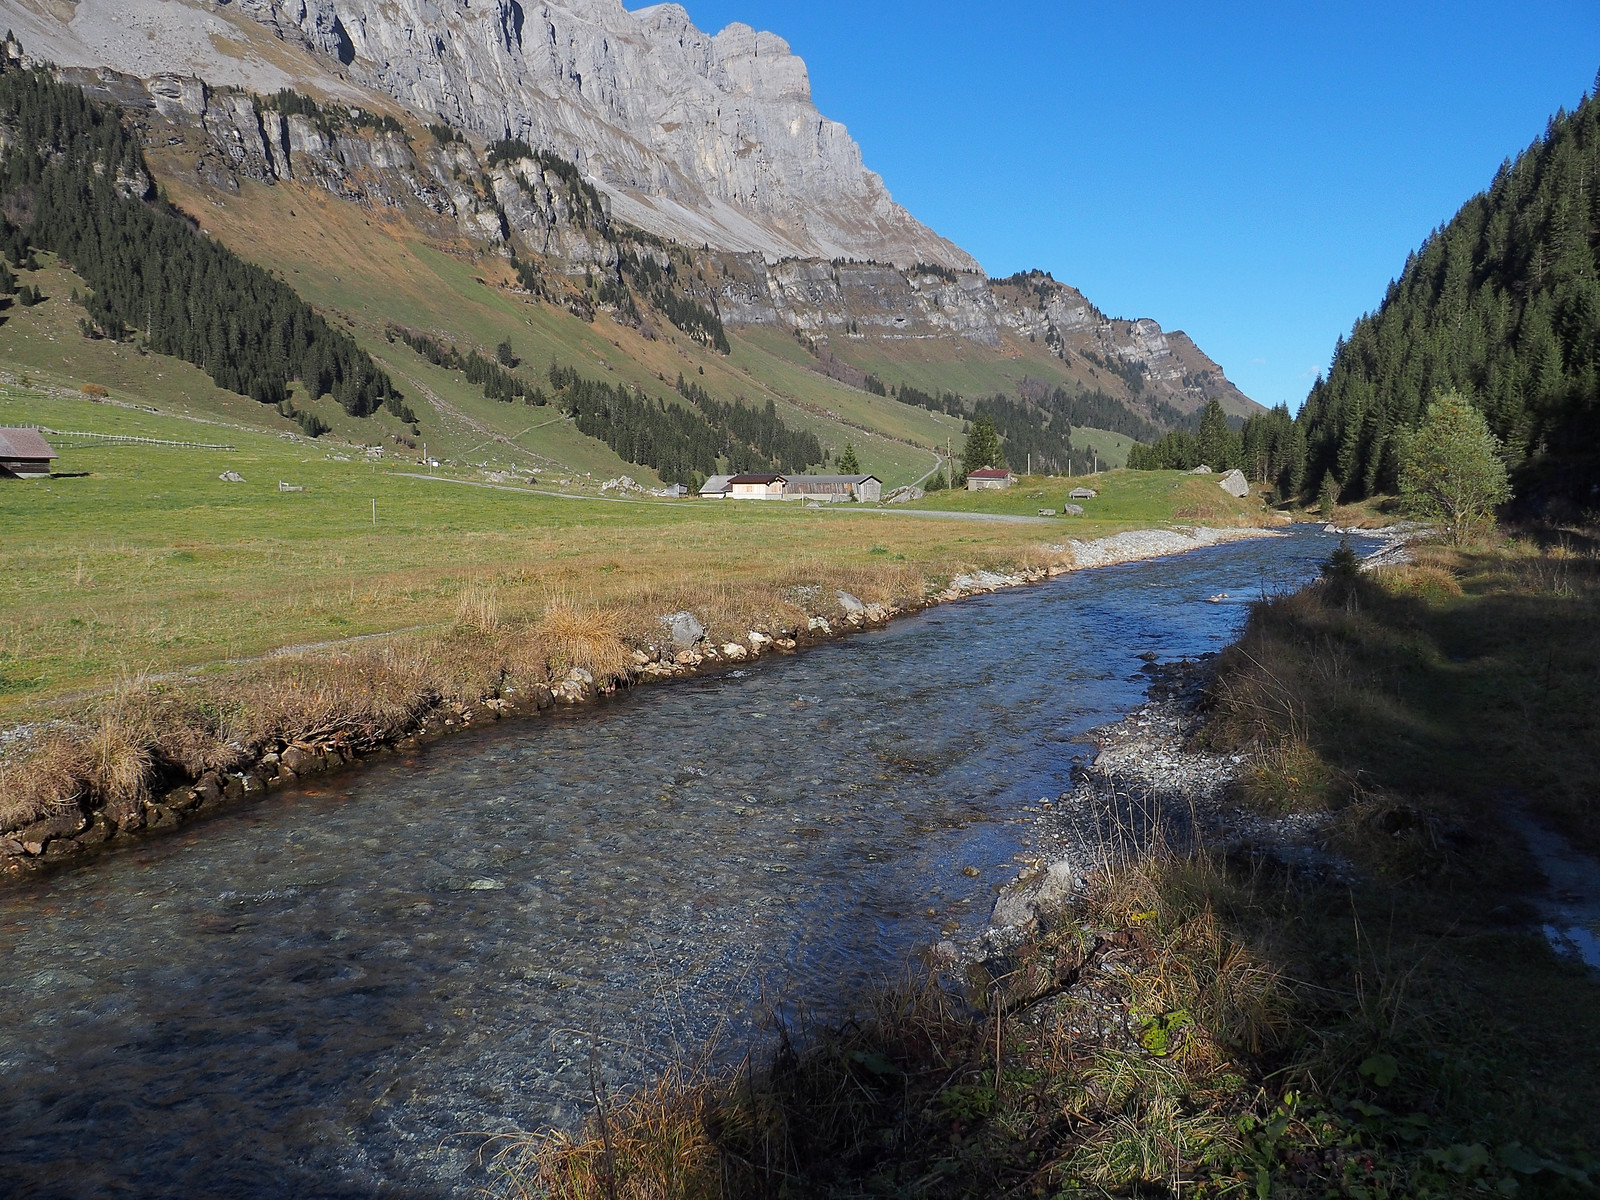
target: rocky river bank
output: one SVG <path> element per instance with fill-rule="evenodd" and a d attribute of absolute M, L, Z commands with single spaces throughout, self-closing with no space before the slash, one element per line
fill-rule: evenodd
<path fill-rule="evenodd" d="M 974 962 L 1008 951 L 1041 919 L 1072 903 L 1092 873 L 1145 855 L 1211 850 L 1277 863 L 1324 878 L 1344 878 L 1351 867 L 1323 845 L 1331 813 L 1267 815 L 1244 808 L 1231 799 L 1232 787 L 1250 766 L 1246 754 L 1216 754 L 1197 744 L 1205 723 L 1204 700 L 1214 677 L 1216 654 L 1174 662 L 1146 664 L 1150 699 L 1121 720 L 1091 730 L 1084 739 L 1094 748 L 1074 771 L 1075 788 L 1031 806 L 1033 858 L 997 898 L 988 929 L 965 946 L 947 940 L 936 947 L 938 958 Z"/>
<path fill-rule="evenodd" d="M 928 592 L 920 603 L 904 606 L 867 603 L 842 590 L 807 589 L 799 599 L 811 615 L 803 626 L 753 628 L 741 640 L 713 641 L 693 613 L 663 614 L 660 640 L 634 648 L 623 677 L 607 682 L 578 667 L 562 678 L 521 690 L 508 687 L 472 702 L 441 702 L 426 710 L 396 736 L 380 740 L 334 729 L 316 740 L 268 743 L 252 763 L 227 771 L 213 770 L 191 779 L 167 780 L 135 809 L 116 817 L 83 795 L 65 795 L 49 814 L 11 828 L 0 827 L 0 876 L 20 876 L 130 838 L 173 829 L 201 815 L 382 755 L 412 752 L 449 734 L 515 717 L 533 717 L 553 709 L 594 703 L 625 688 L 727 670 L 773 654 L 788 654 L 937 605 L 1054 578 L 1071 571 L 1162 557 L 1249 538 L 1275 536 L 1273 530 L 1180 527 L 1132 532 L 1048 548 L 1062 560 L 1047 567 L 965 573 Z M 0 751 L 27 740 L 28 729 L 9 730 Z"/>

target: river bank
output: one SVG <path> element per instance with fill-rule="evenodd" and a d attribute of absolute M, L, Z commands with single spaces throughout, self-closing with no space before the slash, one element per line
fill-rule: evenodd
<path fill-rule="evenodd" d="M 545 643 L 530 652 L 500 629 L 491 595 L 464 596 L 453 638 L 410 654 L 397 645 L 266 663 L 250 685 L 268 716 L 253 728 L 229 714 L 244 686 L 204 679 L 147 685 L 142 694 L 120 697 L 93 728 L 62 722 L 10 732 L 0 746 L 0 874 L 16 877 L 134 838 L 173 829 L 232 804 L 389 754 L 408 753 L 457 731 L 599 701 L 621 689 L 726 670 L 772 654 L 788 654 L 940 604 L 1058 577 L 1068 571 L 1138 561 L 1275 533 L 1270 529 L 1179 527 L 1045 546 L 1035 562 L 956 575 L 940 585 L 899 579 L 897 587 L 864 600 L 844 587 L 863 587 L 851 580 L 792 584 L 777 619 L 754 621 L 737 640 L 712 637 L 706 626 L 723 623 L 686 610 L 660 614 L 655 638 L 628 637 L 617 619 L 562 603 L 524 637 Z M 451 658 L 469 668 L 447 687 L 428 661 Z"/>
<path fill-rule="evenodd" d="M 1591 801 L 1597 715 L 1591 686 L 1600 541 L 1579 531 L 1535 531 L 1525 538 L 1462 550 L 1413 546 L 1408 563 L 1345 573 L 1254 607 L 1243 637 L 1214 658 L 1151 668 L 1150 702 L 1091 734 L 1101 751 L 1072 788 L 1029 813 L 1037 860 L 996 903 L 995 928 L 966 947 L 946 942 L 931 974 L 863 1002 L 855 1019 L 728 1077 L 672 1080 L 613 1109 L 581 1136 L 546 1135 L 517 1144 L 503 1161 L 511 1195 L 523 1184 L 564 1200 L 674 1196 L 759 1197 L 782 1185 L 807 1194 L 1146 1196 L 1588 1196 L 1597 1173 L 1595 976 L 1585 968 L 1578 939 L 1550 929 L 1538 864 L 1552 857 L 1518 835 L 1530 819 L 1584 850 L 1598 840 Z M 1571 884 L 1566 874 L 1544 865 L 1554 889 Z"/>

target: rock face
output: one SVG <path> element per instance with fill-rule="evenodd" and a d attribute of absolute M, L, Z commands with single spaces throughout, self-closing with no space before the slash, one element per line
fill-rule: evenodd
<path fill-rule="evenodd" d="M 30 53 L 71 67 L 111 67 L 141 76 L 195 77 L 263 92 L 301 85 L 356 101 L 361 85 L 385 93 L 427 120 L 441 121 L 490 141 L 514 137 L 573 161 L 608 197 L 618 218 L 686 245 L 759 252 L 766 257 L 872 258 L 908 266 L 920 261 L 975 271 L 973 258 L 919 223 L 894 201 L 843 126 L 822 116 L 812 104 L 807 69 L 781 38 L 735 23 L 713 37 L 696 28 L 678 4 L 655 5 L 629 14 L 618 0 L 573 0 L 544 4 L 511 0 L 84 0 L 68 6 L 2 0 L 7 19 Z M 168 84 L 164 104 L 193 107 L 193 84 Z"/>

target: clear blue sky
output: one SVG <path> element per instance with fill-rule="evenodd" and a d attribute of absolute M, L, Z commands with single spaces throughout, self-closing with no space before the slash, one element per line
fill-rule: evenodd
<path fill-rule="evenodd" d="M 820 111 L 846 124 L 899 202 L 977 257 L 992 276 L 1037 266 L 1074 285 L 1111 316 L 1147 316 L 1190 334 L 1253 399 L 1298 407 L 1341 333 L 1379 301 L 1411 249 L 1491 179 L 1500 162 L 1534 141 L 1557 108 L 1574 106 L 1600 70 L 1600 4 L 1593 0 L 1522 0 L 1494 3 L 1087 3 L 1080 0 L 986 4 L 881 0 L 686 0 L 695 23 L 712 33 L 735 20 L 781 34 L 808 63 Z"/>

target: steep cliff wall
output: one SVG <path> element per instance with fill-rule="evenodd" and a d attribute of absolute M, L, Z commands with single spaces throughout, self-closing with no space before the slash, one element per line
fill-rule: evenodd
<path fill-rule="evenodd" d="M 618 217 L 683 244 L 783 256 L 874 258 L 909 265 L 919 261 L 975 270 L 973 258 L 923 226 L 894 202 L 843 126 L 822 116 L 812 104 L 807 69 L 781 38 L 735 24 L 712 37 L 694 27 L 683 8 L 669 3 L 628 13 L 618 0 L 573 0 L 546 4 L 509 0 L 78 0 L 0 0 L 0 12 L 33 54 L 72 67 L 113 67 L 140 76 L 187 75 L 263 93 L 290 85 L 362 102 L 361 85 L 393 98 L 426 120 L 441 120 L 484 139 L 519 138 L 575 162 L 609 198 Z"/>

